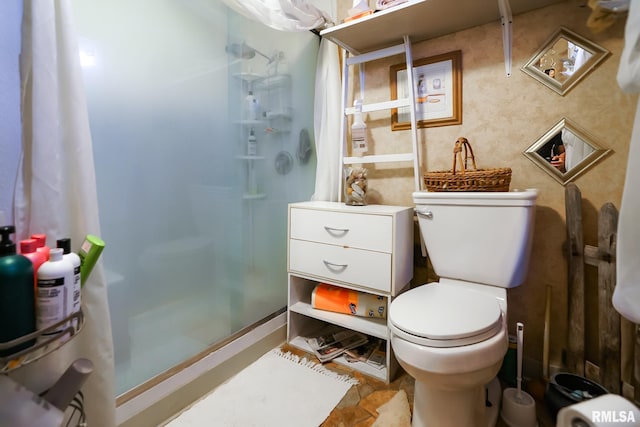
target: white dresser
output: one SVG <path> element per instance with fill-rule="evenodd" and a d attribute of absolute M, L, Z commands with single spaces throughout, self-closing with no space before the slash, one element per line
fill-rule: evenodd
<path fill-rule="evenodd" d="M 288 343 L 309 352 L 311 350 L 304 339 L 328 324 L 337 325 L 381 339 L 386 343 L 386 366 L 383 370 L 361 362 L 349 363 L 341 356 L 333 361 L 346 365 L 387 382 L 391 381 L 397 368 L 397 363 L 392 353 L 386 319 L 362 317 L 316 309 L 311 306 L 311 296 L 314 288 L 320 282 L 381 296 L 386 299 L 387 308 L 393 297 L 407 288 L 413 276 L 413 208 L 381 205 L 350 206 L 337 202 L 313 202 L 290 203 L 288 213 L 289 219 L 288 238 Z"/>

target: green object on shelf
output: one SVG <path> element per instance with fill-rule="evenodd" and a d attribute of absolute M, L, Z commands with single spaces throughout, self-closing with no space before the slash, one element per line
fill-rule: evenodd
<path fill-rule="evenodd" d="M 80 270 L 81 280 L 81 285 L 83 286 L 91 273 L 105 246 L 105 242 L 97 236 L 91 235 L 87 235 L 78 252 L 81 262 Z"/>

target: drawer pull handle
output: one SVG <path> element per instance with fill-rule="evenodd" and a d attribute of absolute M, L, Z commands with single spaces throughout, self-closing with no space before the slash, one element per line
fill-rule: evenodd
<path fill-rule="evenodd" d="M 339 235 L 337 234 L 343 235 L 349 232 L 349 229 L 347 228 L 337 228 L 326 226 L 324 226 L 324 228 L 329 234 L 334 235 Z"/>
<path fill-rule="evenodd" d="M 426 217 L 427 219 L 431 219 L 433 218 L 433 214 L 432 211 L 420 209 L 416 211 L 418 215 L 420 215 Z"/>
<path fill-rule="evenodd" d="M 348 264 L 338 264 L 323 260 L 323 262 L 328 269 L 334 272 L 343 271 L 348 267 Z"/>

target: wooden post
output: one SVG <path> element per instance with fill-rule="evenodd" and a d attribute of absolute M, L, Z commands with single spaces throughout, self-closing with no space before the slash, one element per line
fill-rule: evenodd
<path fill-rule="evenodd" d="M 584 246 L 582 229 L 583 225 L 581 206 L 581 192 L 574 183 L 568 183 L 565 188 L 565 197 L 567 232 L 568 250 L 568 316 L 567 367 L 568 371 L 577 375 L 584 376 L 585 319 L 584 314 L 585 305 L 584 292 Z"/>
<path fill-rule="evenodd" d="M 616 266 L 615 262 L 616 252 L 616 238 L 618 219 L 618 211 L 612 203 L 605 203 L 599 212 L 598 225 L 598 293 L 599 327 L 599 338 L 600 380 L 602 385 L 611 393 L 620 394 L 621 388 L 621 338 L 620 316 L 611 303 L 616 280 Z"/>

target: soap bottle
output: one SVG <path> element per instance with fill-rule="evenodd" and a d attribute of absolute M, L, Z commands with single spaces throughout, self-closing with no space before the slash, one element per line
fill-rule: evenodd
<path fill-rule="evenodd" d="M 90 275 L 102 252 L 105 246 L 105 242 L 100 238 L 94 235 L 87 234 L 78 252 L 81 262 L 81 286 L 83 286 Z"/>
<path fill-rule="evenodd" d="M 353 156 L 361 156 L 368 150 L 367 135 L 366 133 L 367 127 L 362 118 L 362 100 L 356 99 L 354 103 L 355 111 L 353 123 L 351 127 L 352 149 Z"/>
<path fill-rule="evenodd" d="M 259 103 L 253 94 L 253 92 L 249 89 L 248 94 L 245 98 L 245 117 L 247 120 L 256 121 L 259 119 Z"/>
<path fill-rule="evenodd" d="M 34 271 L 34 287 L 37 282 L 37 271 L 40 266 L 47 260 L 44 253 L 42 251 L 38 252 L 37 249 L 38 242 L 34 239 L 25 239 L 20 241 L 20 254 L 26 257 L 32 262 Z"/>
<path fill-rule="evenodd" d="M 36 251 L 41 252 L 43 253 L 47 261 L 49 258 L 49 253 L 50 249 L 46 244 L 46 234 L 40 234 L 42 233 L 39 234 L 33 234 L 32 233 L 31 238 L 37 240 L 37 248 L 43 248 L 41 249 L 36 249 Z"/>
<path fill-rule="evenodd" d="M 255 136 L 253 128 L 252 130 L 251 128 L 250 133 L 247 142 L 247 155 L 250 156 L 256 156 L 257 154 L 257 140 Z"/>
<path fill-rule="evenodd" d="M 33 263 L 26 257 L 16 253 L 16 244 L 10 240 L 10 234 L 15 233 L 15 226 L 0 226 L 0 343 L 5 343 L 36 331 Z M 0 351 L 0 356 L 4 357 L 34 345 L 35 339 L 25 343 Z"/>
<path fill-rule="evenodd" d="M 75 253 L 71 251 L 71 238 L 63 238 L 56 241 L 57 247 L 63 249 L 63 259 L 68 260 L 73 266 L 74 271 L 72 287 L 72 291 L 70 294 L 70 301 L 71 313 L 75 313 L 80 311 L 81 301 L 81 261 L 79 256 Z"/>
<path fill-rule="evenodd" d="M 71 314 L 71 308 L 69 302 L 71 299 L 69 296 L 72 291 L 74 268 L 70 261 L 63 259 L 63 249 L 59 248 L 52 248 L 50 251 L 50 259 L 41 265 L 37 274 L 38 279 L 36 305 L 37 309 L 36 322 L 38 329 L 46 328 L 62 320 Z M 69 325 L 64 324 L 54 330 L 48 331 L 46 335 L 52 335 L 60 332 Z"/>

